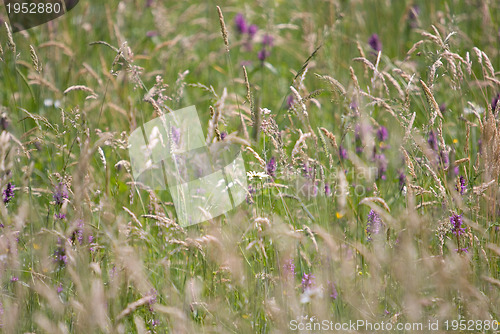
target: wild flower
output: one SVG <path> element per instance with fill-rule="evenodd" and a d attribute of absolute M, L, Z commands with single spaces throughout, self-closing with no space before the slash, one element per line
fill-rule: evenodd
<path fill-rule="evenodd" d="M 306 274 L 308 273 L 304 273 L 302 279 L 301 283 L 302 291 L 303 292 L 310 288 L 314 286 L 315 282 L 315 277 L 312 273 Z"/>
<path fill-rule="evenodd" d="M 399 181 L 399 185 L 400 189 L 404 189 L 403 188 L 406 184 L 406 174 L 405 176 L 404 171 L 399 171 L 398 179 Z"/>
<path fill-rule="evenodd" d="M 256 192 L 255 188 L 251 185 L 249 185 L 248 188 L 248 192 L 246 198 L 246 200 L 247 204 L 251 204 L 254 203 L 254 195 Z"/>
<path fill-rule="evenodd" d="M 248 33 L 251 39 L 254 37 L 258 30 L 258 29 L 257 25 L 253 24 L 251 25 L 250 25 L 248 29 Z"/>
<path fill-rule="evenodd" d="M 338 295 L 338 294 L 335 283 L 328 281 L 328 284 L 330 288 L 330 298 L 335 299 L 333 300 L 337 299 Z"/>
<path fill-rule="evenodd" d="M 452 226 L 451 231 L 454 234 L 458 237 L 464 233 L 465 233 L 465 229 L 466 228 L 462 227 L 463 223 L 462 219 L 462 215 L 452 214 L 449 219 Z"/>
<path fill-rule="evenodd" d="M 53 259 L 55 263 L 62 267 L 67 264 L 67 258 L 66 251 L 64 245 L 64 241 L 60 238 L 59 237 L 57 243 L 57 247 L 55 250 L 53 254 Z"/>
<path fill-rule="evenodd" d="M 408 23 L 410 27 L 410 28 L 414 29 L 418 27 L 418 17 L 420 13 L 420 7 L 417 5 L 412 5 L 408 14 Z"/>
<path fill-rule="evenodd" d="M 247 22 L 246 21 L 241 13 L 238 13 L 235 17 L 234 21 L 237 29 L 238 33 L 243 34 L 247 32 L 248 30 Z"/>
<path fill-rule="evenodd" d="M 258 53 L 258 59 L 262 62 L 270 56 L 270 51 L 265 48 L 262 48 Z"/>
<path fill-rule="evenodd" d="M 56 219 L 60 219 L 61 220 L 66 218 L 66 215 L 63 213 L 56 213 L 55 216 Z"/>
<path fill-rule="evenodd" d="M 12 276 L 10 280 L 12 282 L 16 282 L 20 279 L 16 276 Z"/>
<path fill-rule="evenodd" d="M 343 160 L 347 159 L 348 156 L 347 151 L 342 145 L 339 145 L 339 156 L 341 160 Z"/>
<path fill-rule="evenodd" d="M 437 151 L 438 149 L 438 144 L 436 136 L 433 130 L 431 130 L 428 135 L 428 139 L 427 141 L 432 150 Z"/>
<path fill-rule="evenodd" d="M 64 200 L 68 199 L 68 191 L 66 186 L 64 183 L 60 182 L 56 187 L 53 193 L 53 198 L 55 201 L 57 205 L 62 205 L 64 202 Z"/>
<path fill-rule="evenodd" d="M 382 142 L 386 141 L 388 139 L 389 135 L 387 128 L 383 126 L 381 126 L 377 131 L 377 139 Z"/>
<path fill-rule="evenodd" d="M 491 105 L 492 110 L 494 113 L 500 100 L 500 93 L 497 94 L 497 95 L 492 98 Z"/>
<path fill-rule="evenodd" d="M 371 235 L 376 235 L 380 233 L 384 225 L 384 224 L 381 218 L 374 210 L 370 210 L 369 214 L 368 215 L 366 231 L 368 235 L 368 240 L 370 241 L 372 240 Z"/>
<path fill-rule="evenodd" d="M 449 152 L 444 150 L 441 150 L 439 156 L 440 157 L 440 161 L 444 167 L 444 169 L 447 169 L 449 166 L 450 161 L 449 160 Z"/>
<path fill-rule="evenodd" d="M 465 177 L 461 175 L 459 178 L 458 183 L 456 187 L 456 190 L 460 192 L 461 196 L 462 195 L 466 192 L 467 188 L 466 181 Z"/>
<path fill-rule="evenodd" d="M 3 192 L 3 200 L 4 204 L 6 204 L 10 202 L 14 196 L 14 185 L 10 182 L 8 182 Z"/>
<path fill-rule="evenodd" d="M 285 275 L 283 276 L 288 277 L 290 276 L 293 277 L 295 276 L 295 266 L 293 260 L 294 259 L 289 259 L 288 262 L 287 260 L 283 266 L 283 271 Z"/>
<path fill-rule="evenodd" d="M 180 143 L 181 135 L 180 129 L 174 126 L 171 126 L 171 137 L 176 146 L 178 147 Z"/>
<path fill-rule="evenodd" d="M 258 178 L 260 180 L 265 179 L 269 177 L 266 173 L 262 172 L 249 171 L 248 173 L 247 171 L 247 176 L 249 180 L 251 180 L 255 178 Z"/>
<path fill-rule="evenodd" d="M 266 165 L 266 171 L 268 175 L 274 178 L 276 176 L 275 173 L 277 168 L 277 164 L 276 161 L 274 157 L 271 157 L 271 158 Z"/>
<path fill-rule="evenodd" d="M 377 52 L 381 51 L 382 49 L 382 44 L 378 34 L 375 33 L 371 35 L 368 41 L 368 43 L 373 50 Z"/>
<path fill-rule="evenodd" d="M 446 109 L 446 105 L 445 103 L 441 103 L 439 106 L 439 111 L 440 109 L 441 113 L 445 113 Z"/>
<path fill-rule="evenodd" d="M 264 34 L 262 41 L 262 45 L 265 47 L 272 47 L 274 44 L 274 40 L 272 36 L 267 34 L 265 36 Z"/>
<path fill-rule="evenodd" d="M 331 189 L 329 185 L 330 184 L 325 183 L 325 187 L 324 188 L 325 194 L 326 196 L 330 196 L 331 194 Z"/>
<path fill-rule="evenodd" d="M 63 292 L 63 286 L 62 282 L 60 283 L 59 284 L 57 288 L 57 293 L 59 294 Z"/>
<path fill-rule="evenodd" d="M 286 101 L 287 107 L 288 109 L 291 108 L 294 103 L 294 96 L 290 94 L 290 95 L 287 96 Z"/>

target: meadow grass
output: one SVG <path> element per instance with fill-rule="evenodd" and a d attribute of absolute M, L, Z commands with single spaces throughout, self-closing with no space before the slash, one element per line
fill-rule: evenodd
<path fill-rule="evenodd" d="M 309 323 L 326 320 L 336 323 L 363 320 L 373 323 L 422 324 L 439 321 L 439 332 L 446 332 L 445 321 L 462 320 L 500 321 L 500 132 L 498 95 L 500 91 L 500 5 L 494 1 L 257 1 L 255 6 L 241 1 L 82 1 L 71 12 L 51 23 L 12 35 L 6 24 L 0 31 L 0 176 L 3 199 L 0 203 L 1 331 L 14 333 L 291 333 L 290 321 Z M 169 191 L 155 191 L 133 179 L 127 147 L 129 134 L 142 124 L 165 113 L 195 104 L 209 142 L 224 140 L 240 144 L 249 176 L 247 200 L 229 213 L 190 227 L 179 226 Z M 414 328 L 391 331 L 402 333 L 431 332 Z M 482 324 L 471 332 L 495 333 Z"/>

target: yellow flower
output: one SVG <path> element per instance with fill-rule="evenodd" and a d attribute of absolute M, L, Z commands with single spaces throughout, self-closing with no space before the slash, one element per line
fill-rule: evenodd
<path fill-rule="evenodd" d="M 336 216 L 338 220 L 339 219 L 343 217 L 343 214 L 339 212 L 336 212 Z"/>
<path fill-rule="evenodd" d="M 33 248 L 36 250 L 40 249 L 40 246 L 38 244 L 34 243 L 33 244 Z"/>
<path fill-rule="evenodd" d="M 455 144 L 458 143 L 458 139 L 454 138 L 456 139 L 453 139 L 453 143 Z"/>

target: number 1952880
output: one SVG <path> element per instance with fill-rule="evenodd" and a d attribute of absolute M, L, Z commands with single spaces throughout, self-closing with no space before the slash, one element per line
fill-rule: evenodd
<path fill-rule="evenodd" d="M 47 3 L 7 3 L 6 6 L 8 14 L 49 14 L 56 13 L 56 14 L 60 13 L 62 9 L 61 4 L 57 2 L 55 3 L 45 2 Z"/>

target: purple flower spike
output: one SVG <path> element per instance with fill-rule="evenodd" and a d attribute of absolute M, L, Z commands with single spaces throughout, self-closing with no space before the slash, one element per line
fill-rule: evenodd
<path fill-rule="evenodd" d="M 339 145 L 339 155 L 341 160 L 343 160 L 347 159 L 347 150 L 341 145 Z"/>
<path fill-rule="evenodd" d="M 450 222 L 452 226 L 451 232 L 456 235 L 459 236 L 465 233 L 465 229 L 466 228 L 462 227 L 463 222 L 462 219 L 462 215 L 451 214 L 453 215 L 451 216 L 450 217 Z"/>
<path fill-rule="evenodd" d="M 427 143 L 428 141 L 429 146 L 435 151 L 439 150 L 438 149 L 438 144 L 436 136 L 434 132 L 434 131 L 431 130 L 429 133 Z"/>
<path fill-rule="evenodd" d="M 331 194 L 331 189 L 329 185 L 327 184 L 325 184 L 325 194 L 326 196 L 330 196 Z"/>
<path fill-rule="evenodd" d="M 65 199 L 68 199 L 68 191 L 66 185 L 62 183 L 59 183 L 55 190 L 53 194 L 53 197 L 57 205 L 61 205 L 63 204 Z"/>
<path fill-rule="evenodd" d="M 379 141 L 383 142 L 387 140 L 389 136 L 387 128 L 383 126 L 381 126 L 377 131 L 377 137 Z"/>
<path fill-rule="evenodd" d="M 314 279 L 315 277 L 312 273 L 308 274 L 304 273 L 302 279 L 301 286 L 302 284 L 302 290 L 303 292 L 307 289 L 312 287 L 315 283 Z"/>
<path fill-rule="evenodd" d="M 464 176 L 460 176 L 459 179 L 459 186 L 456 187 L 457 191 L 459 191 L 461 195 L 463 195 L 467 189 L 466 180 Z"/>
<path fill-rule="evenodd" d="M 7 184 L 5 189 L 3 192 L 3 198 L 4 204 L 6 204 L 11 201 L 11 200 L 14 196 L 14 185 L 10 182 L 8 183 Z"/>
<path fill-rule="evenodd" d="M 400 171 L 398 176 L 400 189 L 403 189 L 404 185 L 405 187 L 406 181 L 406 176 L 403 171 Z"/>
<path fill-rule="evenodd" d="M 248 30 L 247 24 L 242 14 L 240 13 L 239 12 L 236 16 L 234 21 L 237 29 L 240 34 L 246 33 Z"/>
<path fill-rule="evenodd" d="M 267 34 L 263 36 L 263 38 L 262 42 L 263 46 L 272 47 L 274 42 L 274 40 L 272 36 Z"/>
<path fill-rule="evenodd" d="M 276 165 L 276 161 L 274 157 L 272 157 L 269 161 L 266 166 L 266 171 L 269 176 L 274 177 L 275 177 L 275 172 L 277 167 Z"/>
<path fill-rule="evenodd" d="M 380 217 L 374 210 L 370 210 L 369 214 L 368 215 L 368 219 L 367 224 L 366 231 L 368 235 L 368 240 L 371 241 L 371 235 L 375 235 L 380 233 L 384 223 Z"/>
<path fill-rule="evenodd" d="M 248 28 L 248 33 L 250 36 L 250 38 L 253 38 L 257 32 L 258 30 L 258 29 L 257 25 L 253 24 Z"/>
<path fill-rule="evenodd" d="M 258 59 L 263 62 L 263 61 L 270 56 L 270 51 L 268 51 L 268 50 L 264 48 L 262 49 L 258 52 Z"/>
<path fill-rule="evenodd" d="M 287 99 L 286 100 L 287 107 L 290 109 L 294 103 L 294 96 L 292 95 L 288 95 Z"/>
<path fill-rule="evenodd" d="M 328 283 L 330 287 L 330 297 L 335 300 L 336 298 L 337 300 L 338 294 L 335 284 L 332 282 L 328 282 Z"/>
<path fill-rule="evenodd" d="M 374 51 L 378 52 L 382 50 L 382 44 L 378 35 L 376 34 L 372 34 L 368 41 L 368 43 Z"/>
<path fill-rule="evenodd" d="M 283 266 L 283 270 L 285 274 L 285 276 L 289 276 L 294 277 L 295 275 L 295 266 L 293 262 L 293 259 L 289 259 Z"/>

